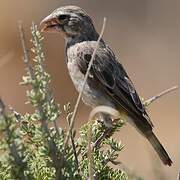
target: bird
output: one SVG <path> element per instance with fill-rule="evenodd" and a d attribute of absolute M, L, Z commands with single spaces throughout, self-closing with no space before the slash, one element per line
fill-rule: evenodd
<path fill-rule="evenodd" d="M 150 143 L 161 160 L 166 165 L 171 166 L 172 161 L 168 154 L 161 143 L 153 132 L 153 124 L 132 82 L 119 59 L 117 58 L 112 50 L 102 38 L 101 39 L 93 61 L 82 95 L 82 99 L 85 104 L 94 108 L 101 105 L 108 106 L 117 110 L 137 129 L 139 133 L 143 135 Z M 82 88 L 86 72 L 93 53 L 96 46 L 99 35 L 95 28 L 94 24 L 91 18 L 85 10 L 77 6 L 63 6 L 56 9 L 50 14 L 42 20 L 40 24 L 42 32 L 59 33 L 64 37 L 65 41 L 66 62 L 69 73 L 73 83 L 77 91 L 80 92 Z M 102 113 L 101 116 L 103 119 L 105 125 L 109 127 L 111 126 L 112 119 L 109 114 Z"/>

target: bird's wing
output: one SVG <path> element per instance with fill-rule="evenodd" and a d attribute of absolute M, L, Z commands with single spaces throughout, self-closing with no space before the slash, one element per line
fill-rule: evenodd
<path fill-rule="evenodd" d="M 105 88 L 105 92 L 116 105 L 118 107 L 122 107 L 132 118 L 136 126 L 143 127 L 139 129 L 147 129 L 151 130 L 153 126 L 153 125 L 145 110 L 144 105 L 142 104 L 133 84 L 125 71 L 123 67 L 116 59 L 113 53 L 110 48 L 108 46 L 104 47 L 99 47 L 99 49 L 98 49 L 90 72 L 92 76 L 88 79 L 88 83 L 92 83 L 96 82 L 100 88 L 104 90 Z M 92 50 L 91 52 L 89 51 L 88 53 L 84 52 L 83 57 L 78 59 L 78 63 L 80 71 L 85 74 L 86 71 L 90 60 L 92 55 Z"/>

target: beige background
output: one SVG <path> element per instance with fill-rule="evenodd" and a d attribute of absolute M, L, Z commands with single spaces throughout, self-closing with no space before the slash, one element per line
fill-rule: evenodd
<path fill-rule="evenodd" d="M 76 0 L 72 1 L 48 0 L 33 0 L 29 1 L 21 0 L 0 0 L 0 63 L 0 95 L 6 103 L 11 105 L 21 112 L 31 111 L 30 107 L 24 104 L 26 100 L 24 87 L 18 85 L 21 77 L 25 72 L 22 60 L 22 51 L 18 33 L 17 20 L 23 20 L 28 38 L 30 37 L 30 32 L 29 28 L 33 20 L 38 24 L 47 15 L 54 9 L 62 5 L 73 4 L 83 7 L 92 17 L 99 32 L 102 24 L 103 17 L 107 16 L 107 25 L 104 35 L 104 39 L 112 48 L 123 63 L 141 96 L 147 98 L 152 96 L 171 86 L 180 84 L 180 12 L 180 1 L 176 0 L 118 0 L 114 1 L 102 0 Z M 174 162 L 172 167 L 164 167 L 159 161 L 151 150 L 151 148 L 135 130 L 127 125 L 122 130 L 117 136 L 126 145 L 123 151 L 120 155 L 120 160 L 128 167 L 149 180 L 157 180 L 164 179 L 171 180 L 176 179 L 177 174 L 180 170 L 180 118 L 179 120 L 180 112 L 180 92 L 177 91 L 164 97 L 150 106 L 149 113 L 154 123 L 156 133 L 170 154 Z M 57 101 L 62 105 L 66 102 L 71 101 L 73 106 L 77 96 L 69 77 L 64 60 L 64 41 L 59 34 L 45 34 L 44 47 L 46 51 L 47 65 L 47 69 L 52 76 L 52 87 Z M 76 126 L 83 124 L 86 120 L 88 116 L 89 109 L 83 105 L 81 105 Z M 154 174 L 155 169 L 159 169 L 164 177 L 159 177 Z M 60 118 L 60 124 L 65 124 L 64 119 Z"/>

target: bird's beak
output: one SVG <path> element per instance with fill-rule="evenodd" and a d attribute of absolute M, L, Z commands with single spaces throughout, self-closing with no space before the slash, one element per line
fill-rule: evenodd
<path fill-rule="evenodd" d="M 51 33 L 55 32 L 59 32 L 60 30 L 60 25 L 58 20 L 56 16 L 55 18 L 51 13 L 50 15 L 46 17 L 46 18 L 42 20 L 40 24 L 41 28 L 41 32 L 53 32 Z"/>

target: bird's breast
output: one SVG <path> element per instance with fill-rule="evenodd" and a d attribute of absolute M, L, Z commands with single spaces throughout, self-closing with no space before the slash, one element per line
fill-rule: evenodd
<path fill-rule="evenodd" d="M 82 88 L 84 81 L 85 75 L 82 73 L 81 72 L 78 66 L 78 62 L 77 64 L 79 58 L 83 58 L 82 55 L 82 49 L 83 47 L 81 43 L 78 43 L 72 46 L 67 49 L 67 58 L 68 60 L 67 65 L 69 72 L 70 76 L 77 91 L 80 92 Z M 96 99 L 94 91 L 90 88 L 88 84 L 86 82 L 83 92 L 83 101 L 87 104 L 91 106 L 94 106 L 95 102 L 93 101 Z"/>
<path fill-rule="evenodd" d="M 83 58 L 80 56 L 79 57 L 80 50 L 78 50 L 78 46 L 79 47 L 77 44 L 72 46 L 67 49 L 67 58 L 68 60 L 67 65 L 69 72 L 71 78 L 78 92 L 80 92 L 81 88 L 83 84 L 84 78 L 85 77 L 84 74 L 82 74 L 78 66 L 78 62 L 77 64 L 79 58 Z"/>

